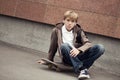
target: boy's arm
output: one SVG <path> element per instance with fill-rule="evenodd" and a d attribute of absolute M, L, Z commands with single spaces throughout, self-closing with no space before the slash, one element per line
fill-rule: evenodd
<path fill-rule="evenodd" d="M 81 38 L 83 45 L 77 49 L 80 50 L 78 51 L 84 52 L 92 46 L 91 42 L 90 42 L 83 31 L 81 31 Z"/>
<path fill-rule="evenodd" d="M 54 28 L 52 32 L 51 37 L 50 45 L 48 53 L 48 59 L 52 61 L 54 61 L 54 57 L 56 52 L 57 52 L 58 44 L 57 43 L 58 39 L 56 31 L 56 28 Z"/>

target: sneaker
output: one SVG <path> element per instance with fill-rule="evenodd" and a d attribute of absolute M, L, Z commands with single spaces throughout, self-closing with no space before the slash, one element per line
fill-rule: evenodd
<path fill-rule="evenodd" d="M 78 78 L 79 80 L 88 79 L 90 78 L 90 76 L 87 69 L 83 69 L 85 70 L 81 70 L 79 75 Z"/>

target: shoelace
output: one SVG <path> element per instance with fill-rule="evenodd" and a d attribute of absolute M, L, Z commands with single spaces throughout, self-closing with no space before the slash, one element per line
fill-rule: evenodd
<path fill-rule="evenodd" d="M 82 69 L 81 74 L 83 74 L 87 75 L 88 73 L 86 69 L 84 70 L 83 71 Z"/>

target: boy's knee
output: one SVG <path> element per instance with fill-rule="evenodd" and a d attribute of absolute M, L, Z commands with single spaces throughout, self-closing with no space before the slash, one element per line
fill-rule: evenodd
<path fill-rule="evenodd" d="M 98 44 L 94 46 L 100 51 L 101 55 L 102 54 L 105 52 L 105 49 L 103 45 L 102 44 Z"/>
<path fill-rule="evenodd" d="M 98 48 L 103 51 L 105 51 L 105 49 L 103 45 L 101 44 L 97 44 Z"/>

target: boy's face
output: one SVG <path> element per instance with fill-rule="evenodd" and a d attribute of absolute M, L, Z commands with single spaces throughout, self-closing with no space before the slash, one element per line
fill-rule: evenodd
<path fill-rule="evenodd" d="M 63 20 L 65 21 L 63 21 L 67 30 L 70 31 L 71 31 L 74 26 L 76 25 L 76 21 L 71 19 L 68 17 L 65 19 Z"/>

